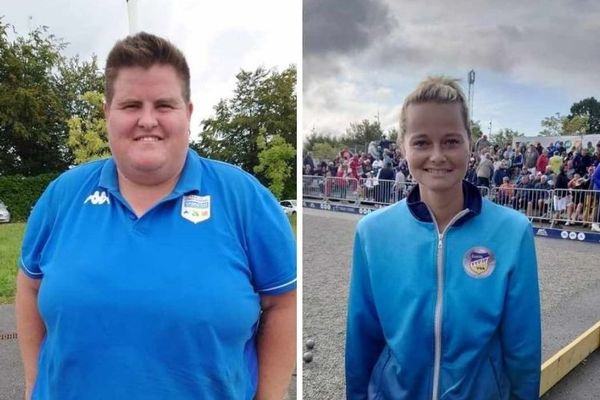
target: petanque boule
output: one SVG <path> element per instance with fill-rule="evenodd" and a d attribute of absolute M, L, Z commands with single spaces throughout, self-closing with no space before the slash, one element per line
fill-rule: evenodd
<path fill-rule="evenodd" d="M 303 358 L 304 362 L 309 363 L 313 360 L 313 356 L 312 352 L 306 352 L 303 354 Z"/>
<path fill-rule="evenodd" d="M 308 339 L 306 342 L 306 348 L 310 350 L 314 348 L 315 344 L 315 341 L 312 339 Z"/>

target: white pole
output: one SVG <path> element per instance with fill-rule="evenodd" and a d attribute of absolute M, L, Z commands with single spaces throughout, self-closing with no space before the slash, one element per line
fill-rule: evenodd
<path fill-rule="evenodd" d="M 137 0 L 126 0 L 127 4 L 128 11 L 129 27 L 129 34 L 131 35 L 135 34 L 138 30 L 137 23 Z"/>

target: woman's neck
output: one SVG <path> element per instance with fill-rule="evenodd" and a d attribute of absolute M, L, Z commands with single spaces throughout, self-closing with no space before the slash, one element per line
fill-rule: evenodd
<path fill-rule="evenodd" d="M 463 210 L 464 206 L 464 194 L 461 186 L 460 190 L 453 190 L 452 193 L 429 193 L 420 189 L 421 200 L 427 205 L 432 212 L 438 227 L 439 233 L 442 233 L 450 222 L 457 214 Z"/>

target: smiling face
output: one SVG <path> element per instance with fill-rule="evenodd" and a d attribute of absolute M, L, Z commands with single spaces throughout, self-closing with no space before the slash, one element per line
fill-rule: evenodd
<path fill-rule="evenodd" d="M 178 178 L 185 161 L 188 144 L 189 125 L 192 111 L 192 104 L 185 101 L 182 90 L 183 86 L 173 67 L 166 65 L 155 65 L 147 69 L 140 67 L 129 67 L 120 69 L 114 84 L 114 94 L 110 103 L 105 105 L 105 111 L 109 142 L 119 173 L 135 183 L 146 185 L 155 185 Z"/>
<path fill-rule="evenodd" d="M 426 203 L 443 199 L 447 196 L 462 196 L 462 180 L 465 175 L 469 158 L 470 143 L 461 112 L 461 106 L 457 103 L 441 103 L 428 102 L 408 105 L 406 112 L 406 133 L 403 138 L 402 145 L 412 176 L 419 184 L 421 199 Z"/>

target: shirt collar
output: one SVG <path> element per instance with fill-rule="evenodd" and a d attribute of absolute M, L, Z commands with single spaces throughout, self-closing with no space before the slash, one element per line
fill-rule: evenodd
<path fill-rule="evenodd" d="M 480 214 L 482 206 L 482 198 L 477 187 L 463 179 L 462 183 L 463 195 L 463 209 L 468 210 L 466 214 L 455 222 L 453 226 L 459 226 L 475 216 Z M 427 206 L 420 198 L 419 185 L 415 185 L 408 195 L 407 198 L 407 205 L 412 215 L 418 220 L 424 222 L 433 222 L 433 218 Z"/>
<path fill-rule="evenodd" d="M 199 192 L 201 187 L 201 175 L 202 161 L 196 152 L 188 148 L 185 163 L 178 181 L 171 194 L 176 196 L 193 192 Z M 109 157 L 100 172 L 99 186 L 110 191 L 119 191 L 117 168 L 113 157 Z"/>

